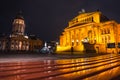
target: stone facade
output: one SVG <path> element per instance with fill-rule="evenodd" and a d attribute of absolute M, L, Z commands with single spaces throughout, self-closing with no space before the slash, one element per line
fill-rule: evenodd
<path fill-rule="evenodd" d="M 25 22 L 23 16 L 22 17 L 21 13 L 18 13 L 13 22 L 12 33 L 8 36 L 4 35 L 0 37 L 0 50 L 3 51 L 35 51 L 36 49 L 40 49 L 42 45 L 42 41 L 40 39 L 36 38 L 35 39 L 31 38 L 28 36 L 27 36 L 24 34 L 25 30 Z"/>
<path fill-rule="evenodd" d="M 120 52 L 119 50 L 120 36 L 120 23 L 119 25 L 116 21 L 112 20 L 109 19 L 105 16 L 99 11 L 94 11 L 96 12 L 91 12 L 87 13 L 85 12 L 81 13 L 76 17 L 71 20 L 68 24 L 69 24 L 68 27 L 66 27 L 60 36 L 60 45 L 57 46 L 57 51 L 71 51 L 71 47 L 73 47 L 74 51 L 80 51 L 84 52 L 83 51 L 102 53 L 116 53 Z"/>

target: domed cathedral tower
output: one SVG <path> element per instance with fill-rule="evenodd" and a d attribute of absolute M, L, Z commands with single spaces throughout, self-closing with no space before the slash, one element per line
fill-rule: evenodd
<path fill-rule="evenodd" d="M 22 15 L 22 12 L 19 12 L 16 16 L 13 22 L 12 35 L 24 35 L 25 29 L 25 24 L 24 19 Z"/>

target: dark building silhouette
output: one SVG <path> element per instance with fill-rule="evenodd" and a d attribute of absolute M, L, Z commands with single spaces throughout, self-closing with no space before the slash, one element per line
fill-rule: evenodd
<path fill-rule="evenodd" d="M 5 51 L 35 51 L 35 50 L 40 48 L 42 45 L 42 41 L 41 40 L 37 38 L 35 39 L 31 38 L 31 36 L 27 36 L 24 34 L 25 30 L 25 22 L 21 12 L 19 12 L 14 19 L 12 25 L 12 32 L 9 36 L 3 35 L 0 36 L 0 50 Z"/>

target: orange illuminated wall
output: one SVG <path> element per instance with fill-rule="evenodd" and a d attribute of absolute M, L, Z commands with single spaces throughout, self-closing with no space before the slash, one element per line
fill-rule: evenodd
<path fill-rule="evenodd" d="M 120 23 L 119 25 L 116 21 L 112 20 L 109 19 L 105 16 L 99 11 L 94 11 L 96 12 L 90 12 L 86 13 L 86 12 L 81 13 L 77 16 L 68 22 L 68 27 L 65 28 L 64 31 L 60 37 L 60 45 L 57 46 L 57 51 L 71 51 L 71 47 L 73 47 L 74 51 L 96 52 L 97 53 L 117 53 L 119 52 L 119 48 L 118 45 L 119 47 L 120 37 L 120 31 L 119 33 L 120 27 Z"/>

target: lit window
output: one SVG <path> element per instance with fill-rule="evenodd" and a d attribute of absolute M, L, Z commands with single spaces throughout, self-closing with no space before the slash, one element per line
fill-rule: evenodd
<path fill-rule="evenodd" d="M 21 51 L 22 44 L 21 40 L 20 42 L 19 40 L 19 48 Z"/>
<path fill-rule="evenodd" d="M 104 38 L 102 36 L 102 43 L 104 43 Z"/>
<path fill-rule="evenodd" d="M 106 34 L 106 29 L 104 29 L 104 34 Z"/>
<path fill-rule="evenodd" d="M 101 28 L 101 34 L 103 34 L 103 30 Z"/>
<path fill-rule="evenodd" d="M 110 34 L 110 29 L 108 29 L 108 34 Z"/>
<path fill-rule="evenodd" d="M 23 21 L 19 21 L 20 25 L 22 22 Z"/>
<path fill-rule="evenodd" d="M 107 37 L 105 35 L 105 44 L 107 41 Z"/>
<path fill-rule="evenodd" d="M 15 23 L 19 23 L 17 19 L 15 22 Z"/>

